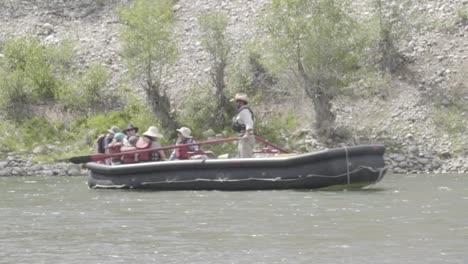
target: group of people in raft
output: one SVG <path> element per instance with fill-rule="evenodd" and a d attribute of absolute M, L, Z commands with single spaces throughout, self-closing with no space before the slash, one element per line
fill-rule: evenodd
<path fill-rule="evenodd" d="M 130 124 L 122 131 L 118 126 L 113 126 L 108 130 L 106 134 L 102 134 L 97 141 L 97 153 L 110 154 L 122 153 L 122 155 L 113 156 L 105 161 L 106 164 L 113 165 L 141 162 L 171 160 L 179 160 L 190 159 L 192 154 L 198 154 L 203 153 L 200 149 L 198 145 L 193 145 L 174 148 L 168 159 L 163 150 L 158 150 L 150 151 L 150 149 L 156 149 L 162 147 L 158 140 L 163 137 L 158 128 L 154 126 L 150 126 L 141 136 L 138 136 L 139 128 Z M 238 93 L 231 101 L 236 102 L 237 112 L 232 121 L 232 129 L 239 134 L 238 147 L 238 154 L 240 158 L 248 158 L 252 157 L 255 144 L 254 126 L 255 118 L 253 112 L 248 106 L 249 97 L 244 93 Z M 191 129 L 187 127 L 182 127 L 177 129 L 178 137 L 176 145 L 183 145 L 196 143 L 197 141 L 191 134 Z M 133 151 L 148 149 L 148 151 L 140 151 L 136 153 Z"/>

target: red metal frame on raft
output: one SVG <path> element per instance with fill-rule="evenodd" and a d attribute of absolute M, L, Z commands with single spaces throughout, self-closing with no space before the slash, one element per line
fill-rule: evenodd
<path fill-rule="evenodd" d="M 64 159 L 64 161 L 69 161 L 76 164 L 84 163 L 94 161 L 101 161 L 113 157 L 118 157 L 124 155 L 128 155 L 145 152 L 152 151 L 166 150 L 170 149 L 200 145 L 205 145 L 222 143 L 235 141 L 243 139 L 237 137 L 233 138 L 217 139 L 197 142 L 195 143 L 175 145 L 155 148 L 150 148 L 146 149 L 136 150 L 126 152 L 122 152 L 110 154 L 96 154 L 92 155 L 82 156 L 73 157 L 68 159 Z M 255 136 L 256 140 L 257 140 L 284 153 L 288 153 L 288 151 L 277 146 L 258 136 Z"/>

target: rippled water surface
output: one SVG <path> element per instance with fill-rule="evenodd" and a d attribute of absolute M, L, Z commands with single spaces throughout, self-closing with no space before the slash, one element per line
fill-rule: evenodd
<path fill-rule="evenodd" d="M 156 192 L 109 190 L 88 190 L 84 177 L 6 177 L 0 178 L 0 263 L 348 263 L 464 263 L 468 263 L 468 175 L 388 175 L 372 189 L 359 191 L 267 191 L 235 192 L 203 191 Z"/>

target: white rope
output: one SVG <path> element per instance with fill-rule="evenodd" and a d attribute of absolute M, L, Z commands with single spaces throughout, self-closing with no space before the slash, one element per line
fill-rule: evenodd
<path fill-rule="evenodd" d="M 346 157 L 346 161 L 347 177 L 347 184 L 350 185 L 350 175 L 349 168 L 350 164 L 349 162 L 348 151 L 346 146 L 344 146 L 345 153 Z"/>
<path fill-rule="evenodd" d="M 206 182 L 212 181 L 223 182 L 230 182 L 253 181 L 270 181 L 275 182 L 294 181 L 303 180 L 309 178 L 317 177 L 324 178 L 337 178 L 345 176 L 348 178 L 348 184 L 350 184 L 350 175 L 365 169 L 376 172 L 379 171 L 379 179 L 381 174 L 382 178 L 383 176 L 382 170 L 376 169 L 369 167 L 361 167 L 356 170 L 350 172 L 348 167 L 346 173 L 333 176 L 327 175 L 318 175 L 310 174 L 303 176 L 298 176 L 297 178 L 289 179 L 282 179 L 281 177 L 271 178 L 252 178 L 252 177 L 241 179 L 218 178 L 214 179 L 199 178 L 195 179 L 182 181 L 173 179 L 167 179 L 163 181 L 153 182 L 142 182 L 142 185 L 149 185 L 169 183 L 185 183 L 205 181 Z"/>

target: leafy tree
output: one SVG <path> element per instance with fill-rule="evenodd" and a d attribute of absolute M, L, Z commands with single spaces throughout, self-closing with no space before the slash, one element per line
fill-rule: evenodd
<path fill-rule="evenodd" d="M 339 87 L 346 83 L 346 77 L 357 68 L 357 64 L 361 49 L 363 47 L 358 24 L 345 9 L 347 1 L 321 0 L 273 0 L 264 19 L 268 35 L 267 47 L 272 51 L 272 58 L 276 65 L 288 67 L 293 70 L 300 79 L 307 95 L 313 102 L 315 113 L 315 126 L 318 136 L 324 140 L 334 135 L 336 117 L 332 110 L 332 101 Z"/>
<path fill-rule="evenodd" d="M 210 72 L 211 81 L 216 90 L 215 95 L 217 101 L 216 112 L 216 116 L 213 120 L 216 127 L 223 127 L 225 122 L 226 105 L 229 103 L 226 94 L 226 82 L 225 84 L 226 68 L 228 65 L 231 48 L 231 40 L 226 35 L 226 30 L 228 23 L 228 18 L 224 13 L 218 12 L 206 12 L 199 16 L 198 20 L 201 28 L 202 38 L 202 45 L 208 52 L 210 56 L 211 69 Z"/>
<path fill-rule="evenodd" d="M 166 72 L 168 66 L 175 61 L 177 54 L 176 42 L 173 33 L 175 22 L 173 18 L 172 0 L 161 0 L 157 1 L 147 0 L 137 0 L 129 6 L 120 8 L 119 12 L 119 16 L 123 24 L 121 31 L 121 37 L 123 49 L 123 55 L 127 62 L 133 77 L 138 80 L 143 80 L 142 87 L 146 94 L 149 105 L 160 121 L 162 126 L 169 131 L 174 131 L 178 126 L 176 119 L 175 113 L 171 111 L 171 104 L 169 98 L 166 93 L 166 89 L 163 83 L 163 77 Z"/>

